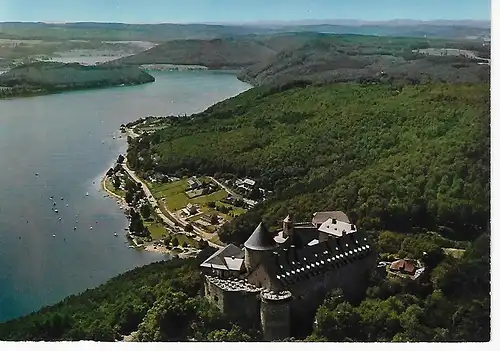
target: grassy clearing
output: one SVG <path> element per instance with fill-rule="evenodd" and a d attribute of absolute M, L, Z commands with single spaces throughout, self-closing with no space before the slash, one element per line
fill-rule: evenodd
<path fill-rule="evenodd" d="M 464 255 L 465 251 L 466 250 L 461 249 L 449 248 L 443 248 L 443 250 L 445 253 L 445 254 L 453 257 L 459 259 Z"/>
<path fill-rule="evenodd" d="M 170 233 L 165 227 L 165 226 L 159 223 L 151 221 L 144 221 L 144 226 L 148 228 L 151 234 L 151 237 L 155 240 L 156 240 L 168 237 L 169 233 Z"/>
<path fill-rule="evenodd" d="M 112 180 L 108 177 L 106 177 L 105 180 L 105 184 L 106 188 L 115 194 L 123 198 L 125 197 L 125 191 L 120 189 L 116 189 L 113 184 Z"/>

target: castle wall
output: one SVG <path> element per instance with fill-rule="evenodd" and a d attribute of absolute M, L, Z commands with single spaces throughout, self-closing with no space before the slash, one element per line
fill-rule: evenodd
<path fill-rule="evenodd" d="M 265 341 L 279 340 L 283 340 L 291 335 L 290 323 L 291 319 L 290 300 L 280 301 L 274 301 L 263 298 L 261 302 L 260 316 L 263 333 L 263 337 Z"/>
<path fill-rule="evenodd" d="M 344 295 L 347 299 L 356 299 L 361 298 L 366 290 L 368 278 L 367 275 L 371 272 L 376 261 L 376 254 L 373 253 L 361 260 L 356 260 L 346 265 L 331 270 L 322 275 L 314 276 L 307 280 L 297 283 L 287 288 L 293 293 L 293 299 L 291 303 L 291 315 L 293 320 L 298 322 L 292 329 L 292 334 L 297 335 L 296 330 L 302 330 L 307 326 L 311 326 L 318 308 L 324 300 L 325 296 L 331 291 L 336 288 L 342 288 Z"/>
<path fill-rule="evenodd" d="M 223 289 L 211 282 L 205 277 L 205 297 L 218 307 L 218 309 L 230 319 L 245 327 L 251 327 L 258 328 L 260 324 L 260 307 L 259 292 L 235 291 L 228 291 Z"/>

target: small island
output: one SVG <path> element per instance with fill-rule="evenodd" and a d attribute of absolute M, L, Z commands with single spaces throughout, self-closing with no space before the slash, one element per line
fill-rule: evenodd
<path fill-rule="evenodd" d="M 39 62 L 31 63 L 18 66 L 0 75 L 0 98 L 47 94 L 73 90 L 88 89 L 143 84 L 155 81 L 154 77 L 137 67 L 116 65 L 96 65 L 88 66 L 77 63 L 43 62 Z"/>

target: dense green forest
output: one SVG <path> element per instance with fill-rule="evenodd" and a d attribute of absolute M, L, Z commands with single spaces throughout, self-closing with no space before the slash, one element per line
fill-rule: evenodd
<path fill-rule="evenodd" d="M 86 66 L 76 63 L 42 62 L 31 63 L 20 65 L 0 75 L 0 93 L 0 97 L 7 97 L 21 95 L 28 95 L 31 93 L 47 93 L 78 89 L 99 88 L 113 86 L 142 84 L 154 81 L 154 77 L 142 70 L 136 67 L 118 66 Z"/>
<path fill-rule="evenodd" d="M 487 229 L 489 221 L 489 159 L 490 133 L 489 89 L 488 85 L 453 84 L 430 84 L 399 87 L 376 84 L 359 85 L 346 83 L 302 88 L 290 85 L 276 88 L 256 88 L 220 103 L 188 119 L 170 118 L 163 122 L 169 127 L 131 142 L 128 157 L 130 165 L 143 171 L 157 171 L 167 173 L 202 173 L 221 176 L 248 176 L 257 180 L 258 185 L 274 192 L 266 201 L 223 227 L 220 236 L 223 241 L 242 244 L 262 218 L 273 227 L 290 212 L 298 219 L 308 219 L 316 211 L 335 209 L 346 211 L 351 219 L 364 229 L 388 229 L 401 232 L 417 232 L 423 229 L 436 230 L 448 237 L 472 239 Z"/>
<path fill-rule="evenodd" d="M 416 282 L 409 279 L 402 280 L 386 279 L 375 273 L 365 299 L 360 304 L 352 304 L 343 297 L 341 291 L 333 291 L 318 310 L 316 318 L 317 323 L 312 333 L 306 340 L 313 341 L 356 341 L 435 342 L 452 341 L 457 342 L 468 341 L 484 342 L 490 340 L 490 282 L 489 261 L 490 235 L 481 235 L 466 251 L 463 258 L 457 259 L 450 256 L 435 255 L 432 260 L 426 262 L 427 267 L 432 268 L 426 282 Z M 420 240 L 420 244 L 429 245 L 428 241 Z"/>

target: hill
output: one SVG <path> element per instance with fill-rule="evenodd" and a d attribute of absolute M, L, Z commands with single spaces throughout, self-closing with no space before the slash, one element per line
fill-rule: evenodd
<path fill-rule="evenodd" d="M 136 67 L 115 66 L 86 66 L 75 63 L 43 62 L 37 62 L 18 66 L 5 73 L 0 75 L 0 87 L 8 88 L 0 91 L 3 94 L 9 94 L 14 95 L 34 93 L 48 93 L 69 90 L 108 87 L 112 86 L 141 84 L 155 81 L 154 77 Z"/>
<path fill-rule="evenodd" d="M 448 38 L 453 39 L 464 39 L 468 37 L 485 37 L 490 35 L 490 22 L 459 21 L 433 21 L 429 22 L 409 21 L 391 21 L 371 23 L 360 21 L 304 21 L 295 23 L 259 23 L 237 24 L 176 24 L 172 23 L 150 24 L 102 23 L 83 22 L 75 23 L 7 22 L 0 22 L 0 38 L 20 39 L 83 40 L 140 40 L 160 42 L 183 39 L 211 39 L 253 34 L 272 34 L 288 32 L 319 32 L 345 34 L 377 35 Z"/>
<path fill-rule="evenodd" d="M 477 52 L 484 57 L 489 57 L 484 47 L 477 43 L 456 42 L 441 40 L 429 40 L 399 37 L 382 37 L 347 35 L 316 35 L 303 44 L 294 48 L 286 48 L 269 60 L 247 67 L 239 74 L 239 78 L 255 85 L 280 84 L 299 79 L 308 80 L 316 82 L 342 82 L 355 81 L 359 82 L 370 81 L 397 81 L 417 83 L 427 81 L 448 82 L 452 83 L 461 82 L 485 82 L 489 80 L 489 65 L 480 65 L 474 60 L 461 56 L 435 56 L 420 54 L 416 50 L 438 47 L 469 49 L 473 52 Z"/>
<path fill-rule="evenodd" d="M 439 39 L 431 39 L 400 37 L 384 37 L 360 35 L 339 35 L 309 32 L 268 35 L 257 35 L 208 40 L 194 40 L 166 42 L 146 51 L 114 61 L 120 64 L 140 65 L 147 64 L 185 64 L 205 66 L 212 69 L 227 68 L 241 69 L 239 78 L 254 85 L 280 84 L 299 79 L 309 80 L 317 82 L 374 81 L 383 81 L 392 80 L 408 82 L 432 81 L 445 82 L 484 82 L 489 80 L 489 66 L 477 64 L 476 60 L 460 56 L 434 56 L 421 54 L 414 51 L 432 48 L 452 48 L 471 51 L 484 58 L 489 58 L 489 48 L 476 41 L 454 41 Z"/>
<path fill-rule="evenodd" d="M 215 69 L 227 67 L 230 68 L 239 68 L 249 66 L 262 61 L 270 59 L 275 53 L 275 51 L 250 38 L 227 38 L 225 39 L 201 40 L 180 40 L 170 41 L 135 55 L 126 57 L 115 61 L 121 64 L 135 65 L 150 64 L 175 64 L 198 65 L 205 66 Z"/>
<path fill-rule="evenodd" d="M 290 212 L 300 219 L 309 219 L 312 213 L 326 209 L 342 209 L 361 227 L 368 229 L 386 229 L 409 232 L 423 228 L 440 231 L 446 235 L 471 239 L 487 228 L 489 215 L 489 157 L 490 135 L 489 86 L 485 84 L 426 84 L 402 87 L 378 84 L 359 85 L 344 83 L 309 87 L 307 82 L 297 82 L 286 86 L 256 88 L 220 103 L 188 119 L 171 118 L 164 121 L 166 128 L 132 143 L 128 155 L 129 164 L 145 172 L 227 174 L 255 178 L 260 186 L 273 191 L 275 196 L 224 226 L 219 236 L 224 241 L 240 244 L 245 241 L 262 216 L 269 225 L 275 226 Z"/>

